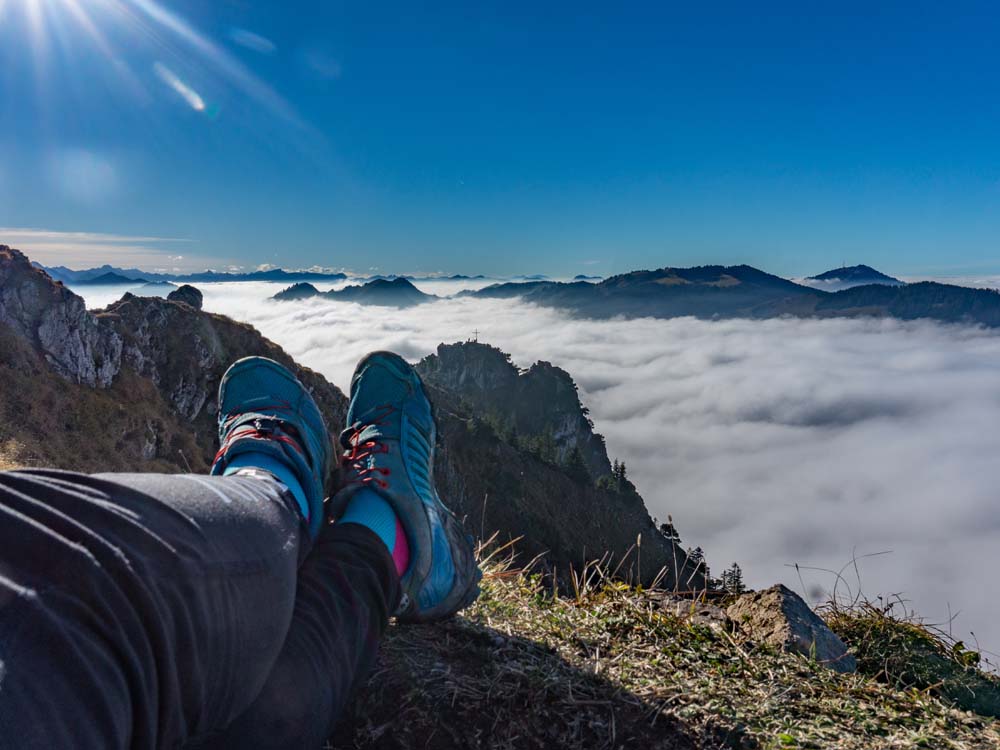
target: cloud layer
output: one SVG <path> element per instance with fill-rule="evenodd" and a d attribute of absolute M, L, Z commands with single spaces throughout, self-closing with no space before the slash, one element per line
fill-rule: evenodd
<path fill-rule="evenodd" d="M 566 368 L 575 378 L 612 455 L 624 459 L 653 516 L 672 514 L 686 545 L 703 547 L 715 572 L 738 560 L 753 587 L 781 581 L 801 591 L 800 579 L 790 564 L 839 569 L 852 555 L 892 551 L 861 562 L 862 585 L 867 596 L 899 594 L 930 621 L 942 622 L 961 609 L 953 629 L 963 639 L 973 629 L 984 647 L 1000 651 L 1000 619 L 992 573 L 1000 566 L 1000 504 L 996 485 L 1000 452 L 1000 335 L 974 328 L 873 320 L 708 322 L 692 320 L 578 321 L 554 311 L 503 300 L 444 300 L 402 312 L 315 299 L 295 304 L 265 301 L 279 287 L 266 284 L 203 285 L 206 309 L 251 322 L 301 361 L 345 388 L 357 359 L 369 350 L 388 347 L 415 361 L 440 343 L 469 338 L 477 328 L 481 339 L 509 351 L 521 366 L 542 358 Z M 803 572 L 807 591 L 833 586 L 830 574 Z"/>

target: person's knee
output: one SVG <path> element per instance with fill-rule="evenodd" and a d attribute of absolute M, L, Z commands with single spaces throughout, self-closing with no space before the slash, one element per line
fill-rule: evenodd
<path fill-rule="evenodd" d="M 320 748 L 331 730 L 335 717 L 330 716 L 331 699 L 325 694 L 327 682 L 306 677 L 301 669 L 279 664 L 250 708 L 228 728 L 225 734 L 225 747 L 251 746 L 257 748 Z"/>

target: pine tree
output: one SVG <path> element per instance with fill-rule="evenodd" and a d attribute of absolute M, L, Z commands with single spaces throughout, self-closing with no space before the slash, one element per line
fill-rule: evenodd
<path fill-rule="evenodd" d="M 742 594 L 745 590 L 741 568 L 735 561 L 730 568 L 723 572 L 721 580 L 723 588 L 730 593 L 735 594 Z"/>
<path fill-rule="evenodd" d="M 590 484 L 592 480 L 579 446 L 575 446 L 568 456 L 564 468 L 567 475 L 580 484 Z"/>
<path fill-rule="evenodd" d="M 550 463 L 556 463 L 557 455 L 557 448 L 553 432 L 551 428 L 547 428 L 538 438 L 538 456 L 544 461 Z"/>
<path fill-rule="evenodd" d="M 708 566 L 705 557 L 703 549 L 699 546 L 692 550 L 689 548 L 687 552 L 688 559 L 693 565 L 696 571 L 700 572 L 703 577 L 708 581 L 710 574 Z"/>
<path fill-rule="evenodd" d="M 614 477 L 617 485 L 618 492 L 625 493 L 633 488 L 627 477 L 626 465 L 624 461 L 617 462 L 617 467 L 614 473 Z"/>
<path fill-rule="evenodd" d="M 678 544 L 682 543 L 678 532 L 675 527 L 672 520 L 672 516 L 668 515 L 668 521 L 660 526 L 660 530 L 664 537 L 669 541 Z"/>

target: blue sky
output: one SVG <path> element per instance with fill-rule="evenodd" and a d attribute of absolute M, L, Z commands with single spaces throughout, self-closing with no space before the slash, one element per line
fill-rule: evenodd
<path fill-rule="evenodd" d="M 998 93 L 1000 12 L 988 3 L 842 3 L 822 9 L 806 3 L 440 3 L 425 9 L 411 3 L 101 0 L 0 0 L 0 228 L 0 242 L 22 246 L 46 261 L 81 267 L 103 259 L 150 268 L 272 264 L 406 272 L 608 274 L 641 267 L 746 262 L 789 277 L 862 261 L 899 275 L 1000 273 L 1000 97 Z"/>

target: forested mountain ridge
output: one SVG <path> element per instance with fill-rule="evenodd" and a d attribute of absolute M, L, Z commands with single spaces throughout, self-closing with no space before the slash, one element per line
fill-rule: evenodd
<path fill-rule="evenodd" d="M 521 298 L 526 302 L 565 310 L 577 316 L 599 319 L 618 316 L 667 318 L 689 316 L 705 319 L 722 318 L 829 317 L 890 317 L 910 320 L 923 318 L 947 322 L 963 322 L 993 327 L 1000 326 L 1000 294 L 992 290 L 929 282 L 911 284 L 891 283 L 884 281 L 832 291 L 799 284 L 745 265 L 737 266 L 706 266 L 690 268 L 664 268 L 653 271 L 636 271 L 612 277 L 598 283 L 545 281 L 497 284 L 462 294 L 487 298 Z"/>

